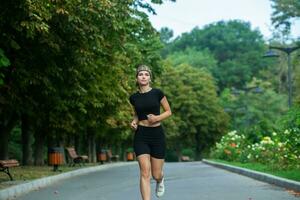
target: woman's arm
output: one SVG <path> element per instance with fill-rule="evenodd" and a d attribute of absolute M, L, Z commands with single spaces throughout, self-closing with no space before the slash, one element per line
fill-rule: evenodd
<path fill-rule="evenodd" d="M 139 119 L 138 121 L 138 117 L 136 113 L 135 113 L 133 117 L 133 121 L 136 123 L 138 123 Z"/>
<path fill-rule="evenodd" d="M 138 121 L 139 123 L 138 117 L 136 113 L 137 112 L 134 112 L 133 119 L 131 123 L 131 128 L 136 129 L 137 127 Z"/>
<path fill-rule="evenodd" d="M 167 99 L 166 96 L 164 96 L 161 101 L 161 104 L 164 110 L 164 112 L 159 115 L 154 115 L 152 114 L 148 115 L 148 121 L 151 123 L 153 123 L 161 121 L 167 118 L 172 115 L 171 109 Z"/>

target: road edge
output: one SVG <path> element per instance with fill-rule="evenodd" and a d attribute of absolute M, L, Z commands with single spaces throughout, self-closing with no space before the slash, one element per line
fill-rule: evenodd
<path fill-rule="evenodd" d="M 221 163 L 216 162 L 204 159 L 201 161 L 206 164 L 207 164 L 220 168 L 236 173 L 255 179 L 261 181 L 276 185 L 276 186 L 283 187 L 287 189 L 293 190 L 299 192 L 300 192 L 300 182 L 295 181 L 284 178 L 279 177 L 261 172 L 256 171 L 239 167 Z"/>
<path fill-rule="evenodd" d="M 17 185 L 1 190 L 0 191 L 0 200 L 7 200 L 12 199 L 29 192 L 40 189 L 40 188 L 48 186 L 60 180 L 62 180 L 68 178 L 93 172 L 108 169 L 114 167 L 128 166 L 137 163 L 135 162 L 116 162 L 118 163 L 114 163 L 84 168 L 71 171 L 52 176 L 50 176 L 33 180 L 27 183 L 24 183 Z"/>

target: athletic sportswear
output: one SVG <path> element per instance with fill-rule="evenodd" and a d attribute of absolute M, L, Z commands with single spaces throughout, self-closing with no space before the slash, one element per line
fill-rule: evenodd
<path fill-rule="evenodd" d="M 139 121 L 148 119 L 147 118 L 147 115 L 150 114 L 159 115 L 160 113 L 160 102 L 164 96 L 163 92 L 159 89 L 152 88 L 151 90 L 145 93 L 143 93 L 137 92 L 131 95 L 129 99 L 131 104 L 134 106 Z"/>
<path fill-rule="evenodd" d="M 135 132 L 134 138 L 134 142 L 133 147 L 134 145 L 134 151 L 137 157 L 140 155 L 144 154 L 148 154 L 155 158 L 160 159 L 164 159 L 165 157 L 165 151 L 166 147 L 165 136 L 163 128 L 160 124 L 160 126 L 153 127 L 149 127 L 138 125 L 138 126 Z"/>

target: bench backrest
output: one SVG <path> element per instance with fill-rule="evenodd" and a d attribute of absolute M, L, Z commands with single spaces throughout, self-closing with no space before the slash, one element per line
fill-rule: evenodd
<path fill-rule="evenodd" d="M 19 166 L 19 162 L 16 160 L 0 160 L 0 166 L 3 167 L 14 167 Z"/>
<path fill-rule="evenodd" d="M 107 152 L 108 157 L 112 157 L 112 153 L 110 149 L 108 149 Z"/>
<path fill-rule="evenodd" d="M 71 147 L 67 148 L 66 148 L 68 153 L 71 158 L 77 158 L 78 156 L 75 150 L 75 148 Z"/>

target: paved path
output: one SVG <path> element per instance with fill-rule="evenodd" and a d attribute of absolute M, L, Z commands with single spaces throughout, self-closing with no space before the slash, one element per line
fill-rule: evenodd
<path fill-rule="evenodd" d="M 160 200 L 252 200 L 298 200 L 300 199 L 292 195 L 285 190 L 281 188 L 258 181 L 254 180 L 250 178 L 233 173 L 204 164 L 200 162 L 188 162 L 186 163 L 168 163 L 165 165 L 166 185 L 166 191 L 165 196 Z M 109 200 L 140 200 L 139 187 L 139 179 L 138 164 L 127 166 L 117 167 L 70 178 L 59 182 L 45 188 L 40 189 L 19 197 L 18 200 Z M 153 195 L 152 200 L 156 199 L 153 191 L 155 187 L 154 181 L 152 181 L 152 191 Z"/>

